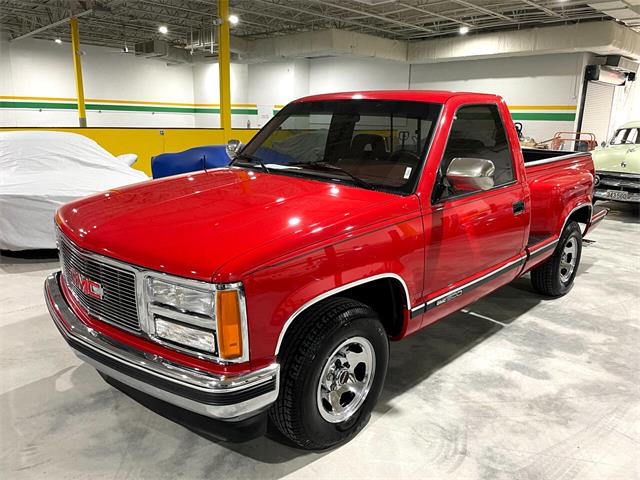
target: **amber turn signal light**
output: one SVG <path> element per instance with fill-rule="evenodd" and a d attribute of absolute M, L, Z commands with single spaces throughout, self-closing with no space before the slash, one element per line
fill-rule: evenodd
<path fill-rule="evenodd" d="M 236 290 L 221 290 L 217 292 L 216 305 L 217 333 L 218 338 L 219 356 L 223 359 L 231 360 L 243 356 L 242 345 L 242 322 L 240 308 L 239 292 Z"/>

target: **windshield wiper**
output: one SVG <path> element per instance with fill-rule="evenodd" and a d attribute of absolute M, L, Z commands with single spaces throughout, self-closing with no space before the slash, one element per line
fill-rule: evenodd
<path fill-rule="evenodd" d="M 269 169 L 268 168 L 262 160 L 258 157 L 250 154 L 244 153 L 240 153 L 235 156 L 235 157 L 233 161 L 238 160 L 247 160 L 252 163 L 254 164 L 258 164 L 265 173 L 269 173 Z"/>
<path fill-rule="evenodd" d="M 294 164 L 304 168 L 309 166 L 314 167 L 319 167 L 323 168 L 327 170 L 332 170 L 348 176 L 352 181 L 358 185 L 363 188 L 370 189 L 375 189 L 375 185 L 372 184 L 354 175 L 350 172 L 342 168 L 324 161 L 317 161 L 308 163 L 302 162 Z"/>

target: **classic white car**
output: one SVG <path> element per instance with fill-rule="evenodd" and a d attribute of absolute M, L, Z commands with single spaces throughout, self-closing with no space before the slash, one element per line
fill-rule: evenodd
<path fill-rule="evenodd" d="M 115 157 L 91 139 L 75 133 L 33 130 L 0 132 L 0 250 L 50 249 L 56 247 L 54 229 L 54 212 L 60 205 L 85 196 L 116 187 L 147 180 L 147 175 L 130 167 L 132 156 Z"/>
<path fill-rule="evenodd" d="M 596 173 L 594 198 L 598 200 L 608 200 L 639 203 L 640 199 L 640 121 L 627 122 L 615 132 L 611 140 L 601 148 L 596 149 L 592 153 Z"/>

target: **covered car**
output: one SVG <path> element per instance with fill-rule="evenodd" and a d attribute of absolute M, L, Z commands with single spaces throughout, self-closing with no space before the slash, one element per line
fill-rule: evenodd
<path fill-rule="evenodd" d="M 126 159 L 120 159 L 111 154 L 94 141 L 82 135 L 63 131 L 0 131 L 0 250 L 19 250 L 56 248 L 53 216 L 57 208 L 67 202 L 95 193 L 148 179 L 147 175 L 130 167 Z"/>
<path fill-rule="evenodd" d="M 625 124 L 618 128 L 609 142 L 602 147 L 593 151 L 592 156 L 596 172 L 594 198 L 598 200 L 610 200 L 626 202 L 640 203 L 640 121 L 633 121 Z"/>

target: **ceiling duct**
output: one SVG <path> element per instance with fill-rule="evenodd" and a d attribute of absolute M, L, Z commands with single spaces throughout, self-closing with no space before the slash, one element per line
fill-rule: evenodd
<path fill-rule="evenodd" d="M 606 59 L 605 65 L 617 70 L 624 72 L 636 73 L 638 71 L 639 63 L 631 60 L 619 55 L 609 55 Z"/>
<path fill-rule="evenodd" d="M 612 21 L 604 21 L 510 31 L 486 33 L 465 37 L 428 40 L 409 44 L 408 59 L 410 63 L 434 63 L 450 61 L 503 57 L 536 55 L 557 53 L 590 52 L 600 55 L 620 55 L 640 60 L 640 34 Z"/>
<path fill-rule="evenodd" d="M 586 69 L 586 80 L 593 81 L 601 84 L 619 86 L 624 85 L 627 80 L 627 73 L 602 65 L 589 65 Z"/>
<path fill-rule="evenodd" d="M 193 56 L 187 50 L 171 46 L 168 42 L 161 40 L 150 40 L 150 41 L 138 43 L 135 44 L 135 54 L 138 56 L 157 59 L 165 61 L 170 64 L 192 64 L 194 60 Z"/>

